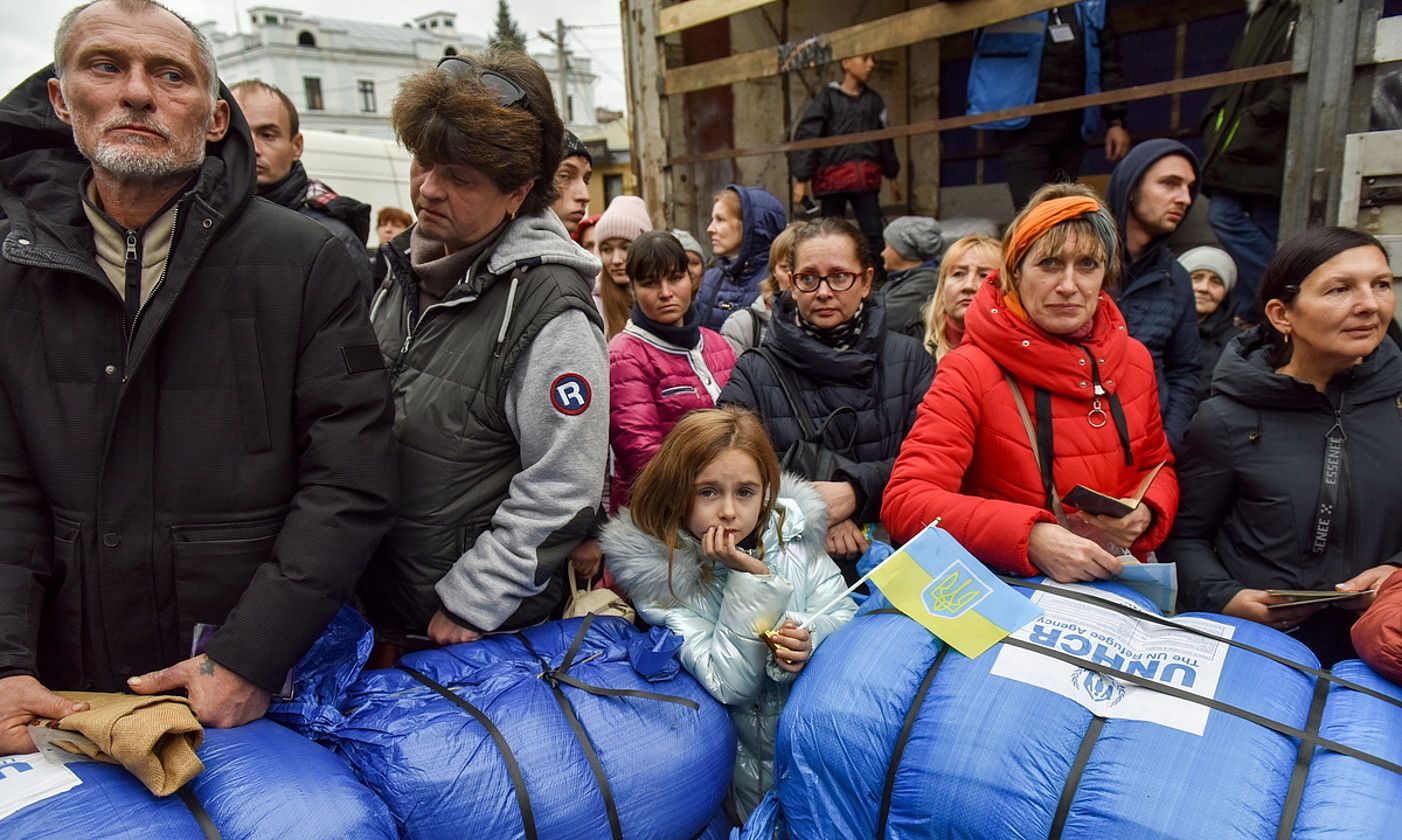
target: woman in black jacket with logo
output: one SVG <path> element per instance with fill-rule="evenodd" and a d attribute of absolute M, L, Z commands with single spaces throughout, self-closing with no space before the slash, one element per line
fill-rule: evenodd
<path fill-rule="evenodd" d="M 828 216 L 799 229 L 794 238 L 793 288 L 776 298 L 770 327 L 761 346 L 740 357 L 717 404 L 737 403 L 757 412 L 787 468 L 801 473 L 818 487 L 828 505 L 828 550 L 850 581 L 854 579 L 855 558 L 868 548 L 862 526 L 878 522 L 883 493 L 895 458 L 933 377 L 933 362 L 916 339 L 887 331 L 883 296 L 871 294 L 874 271 L 867 241 L 852 223 Z M 813 428 L 809 456 L 818 450 L 826 463 L 820 474 L 811 468 L 818 458 L 798 456 L 805 423 Z"/>
<path fill-rule="evenodd" d="M 1267 267 L 1260 289 L 1266 321 L 1227 346 L 1213 379 L 1214 396 L 1202 404 L 1190 427 L 1180 468 L 1181 504 L 1173 533 L 1162 550 L 1163 559 L 1178 562 L 1183 608 L 1217 611 L 1289 631 L 1315 651 L 1324 666 L 1354 655 L 1348 633 L 1355 617 L 1373 601 L 1372 590 L 1402 564 L 1402 499 L 1396 488 L 1402 466 L 1402 351 L 1385 337 L 1395 309 L 1392 272 L 1376 238 L 1341 227 L 1309 230 L 1283 246 Z M 1288 604 L 1288 599 L 1268 594 L 1271 589 L 1360 591 L 1367 594 L 1325 604 Z"/>

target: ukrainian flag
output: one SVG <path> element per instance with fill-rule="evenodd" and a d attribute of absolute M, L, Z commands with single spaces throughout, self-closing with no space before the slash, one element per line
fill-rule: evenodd
<path fill-rule="evenodd" d="M 895 607 L 926 627 L 940 639 L 969 658 L 977 657 L 999 641 L 1041 615 L 1043 610 L 1002 582 L 948 533 L 932 524 L 873 570 L 869 577 Z"/>

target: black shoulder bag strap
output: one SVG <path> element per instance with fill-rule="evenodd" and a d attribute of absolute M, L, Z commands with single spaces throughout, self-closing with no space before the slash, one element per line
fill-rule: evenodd
<path fill-rule="evenodd" d="M 1060 524 L 1065 525 L 1067 520 L 1061 500 L 1054 487 L 1053 474 L 1054 442 L 1052 425 L 1050 392 L 1039 388 L 1033 390 L 1037 415 L 1037 424 L 1034 428 L 1017 381 L 1010 372 L 1004 369 L 1003 373 L 1011 391 L 1038 467 L 1044 490 L 1046 507 L 1052 511 Z"/>
<path fill-rule="evenodd" d="M 756 346 L 751 351 L 757 353 L 770 366 L 799 426 L 803 440 L 812 443 L 820 443 L 820 430 L 815 427 L 814 422 L 806 407 L 799 398 L 796 384 L 792 379 L 788 366 L 779 360 L 768 347 Z"/>

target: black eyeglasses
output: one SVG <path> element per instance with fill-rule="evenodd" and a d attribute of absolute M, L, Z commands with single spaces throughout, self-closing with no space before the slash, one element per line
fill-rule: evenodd
<path fill-rule="evenodd" d="M 834 292 L 842 292 L 853 286 L 859 275 L 851 272 L 836 272 L 828 275 L 806 274 L 795 274 L 792 278 L 794 285 L 802 292 L 811 293 L 816 291 L 821 283 L 826 282 L 830 290 Z"/>
<path fill-rule="evenodd" d="M 481 70 L 468 60 L 453 55 L 441 59 L 437 66 L 438 71 L 448 78 L 458 81 L 476 80 L 495 95 L 497 104 L 501 107 L 524 106 L 527 99 L 525 90 L 506 76 L 491 70 Z"/>

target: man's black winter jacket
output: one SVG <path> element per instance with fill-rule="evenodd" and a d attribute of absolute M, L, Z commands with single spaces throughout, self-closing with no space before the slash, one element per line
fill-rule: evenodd
<path fill-rule="evenodd" d="M 0 356 L 0 676 L 35 674 L 51 689 L 122 690 L 127 678 L 189 658 L 194 624 L 223 625 L 204 648 L 212 659 L 266 690 L 274 690 L 349 595 L 366 559 L 392 518 L 397 486 L 389 445 L 392 414 L 385 374 L 345 247 L 317 223 L 253 196 L 253 150 L 246 123 L 235 106 L 227 138 L 209 147 L 209 157 L 177 204 L 175 239 L 165 273 L 128 337 L 122 301 L 94 259 L 93 235 L 79 202 L 87 165 L 73 144 L 72 130 L 54 117 L 44 88 L 53 68 L 45 68 L 0 102 L 0 204 L 9 218 L 0 263 L 0 319 L 7 348 Z"/>

